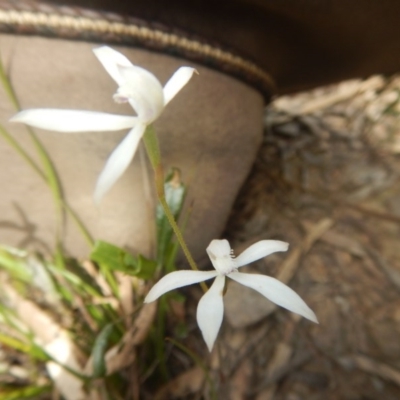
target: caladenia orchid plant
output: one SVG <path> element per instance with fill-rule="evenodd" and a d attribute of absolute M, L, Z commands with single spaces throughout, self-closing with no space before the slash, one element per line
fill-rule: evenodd
<path fill-rule="evenodd" d="M 258 274 L 240 273 L 238 268 L 265 257 L 273 253 L 287 251 L 288 243 L 275 240 L 262 240 L 250 246 L 235 259 L 233 252 L 227 240 L 213 240 L 206 250 L 216 271 L 199 271 L 183 270 L 170 273 L 165 276 L 152 287 L 145 299 L 145 303 L 151 303 L 167 292 L 185 286 L 215 278 L 213 284 L 200 300 L 197 310 L 197 321 L 210 353 L 213 347 L 223 319 L 223 299 L 226 276 L 241 284 L 257 291 L 271 301 L 318 324 L 316 315 L 299 296 L 290 288 L 275 278 Z"/>
<path fill-rule="evenodd" d="M 50 109 L 32 109 L 21 111 L 10 120 L 14 122 L 20 122 L 38 128 L 62 132 L 109 131 L 115 131 L 130 128 L 129 133 L 111 154 L 97 181 L 94 197 L 97 203 L 115 183 L 128 167 L 136 151 L 139 142 L 146 130 L 161 114 L 166 106 L 187 83 L 196 70 L 190 67 L 181 67 L 176 71 L 163 88 L 157 78 L 150 72 L 140 67 L 134 65 L 122 54 L 106 46 L 92 50 L 105 69 L 118 85 L 118 89 L 112 98 L 119 103 L 129 103 L 138 116 L 128 116 L 111 114 L 100 112 L 76 110 Z"/>
<path fill-rule="evenodd" d="M 158 143 L 152 124 L 161 114 L 165 107 L 188 82 L 196 70 L 190 67 L 182 67 L 177 70 L 163 88 L 155 76 L 142 68 L 134 65 L 122 54 L 106 46 L 94 49 L 94 54 L 119 87 L 113 99 L 119 103 L 129 103 L 136 112 L 136 116 L 117 115 L 91 111 L 46 109 L 34 109 L 21 111 L 10 120 L 35 127 L 62 132 L 111 131 L 130 129 L 128 134 L 112 153 L 98 179 L 94 197 L 98 203 L 128 167 L 142 137 L 153 169 L 157 195 L 162 209 L 156 213 L 156 222 L 162 221 L 162 226 L 172 229 L 192 269 L 171 272 L 162 278 L 154 285 L 145 298 L 144 303 L 151 303 L 167 292 L 191 284 L 200 283 L 205 292 L 199 303 L 197 310 L 197 321 L 209 351 L 212 350 L 223 320 L 223 297 L 227 277 L 257 291 L 276 304 L 317 323 L 317 319 L 314 313 L 294 291 L 278 280 L 264 275 L 243 273 L 237 270 L 241 267 L 275 252 L 286 252 L 289 244 L 275 240 L 264 240 L 257 242 L 235 258 L 227 240 L 213 240 L 206 250 L 215 269 L 211 271 L 199 271 L 191 255 L 176 221 L 184 199 L 184 185 L 169 185 L 175 190 L 173 195 L 168 195 L 168 179 L 164 181 L 164 176 Z M 167 234 L 158 235 L 157 261 L 148 260 L 141 256 L 133 257 L 122 249 L 106 243 L 92 249 L 91 258 L 99 268 L 99 273 L 103 273 L 116 298 L 118 298 L 117 280 L 113 276 L 113 272 L 129 274 L 138 279 L 150 279 L 160 275 L 163 269 L 169 271 L 176 269 L 175 260 L 178 247 L 177 243 L 171 241 L 172 234 L 170 229 Z M 96 342 L 93 346 L 93 354 L 101 355 L 97 358 L 102 371 L 105 363 L 104 350 L 118 319 L 113 314 L 111 319 L 103 321 L 98 325 L 105 328 L 97 335 L 96 341 L 101 348 L 100 352 L 96 352 Z M 154 349 L 161 369 L 166 362 L 158 350 L 164 346 L 164 329 L 157 329 Z M 162 326 L 167 307 L 163 307 L 164 297 L 159 304 L 157 323 Z M 215 278 L 209 290 L 203 281 Z M 119 347 L 125 336 L 121 334 L 121 342 L 115 343 L 115 348 Z M 60 270 L 64 271 L 65 262 Z M 73 294 L 67 298 L 74 299 Z M 91 330 L 95 336 L 97 331 Z"/>

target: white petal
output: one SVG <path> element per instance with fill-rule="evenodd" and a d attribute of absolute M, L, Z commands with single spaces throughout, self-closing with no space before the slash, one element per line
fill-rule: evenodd
<path fill-rule="evenodd" d="M 61 132 L 74 132 L 97 131 L 113 131 L 130 128 L 138 121 L 137 117 L 124 116 L 90 111 L 73 110 L 51 109 L 31 109 L 20 112 L 10 119 L 11 122 L 20 122 L 38 128 Z"/>
<path fill-rule="evenodd" d="M 274 240 L 262 240 L 252 245 L 236 257 L 235 261 L 236 267 L 240 267 L 265 257 L 273 253 L 287 251 L 289 244 L 285 242 Z"/>
<path fill-rule="evenodd" d="M 302 316 L 316 323 L 318 323 L 316 315 L 306 304 L 299 295 L 286 285 L 274 278 L 258 274 L 250 274 L 236 272 L 229 274 L 229 277 L 240 283 L 257 291 L 276 304 Z"/>
<path fill-rule="evenodd" d="M 144 301 L 145 303 L 149 303 L 155 300 L 165 293 L 178 288 L 196 283 L 202 282 L 209 279 L 213 278 L 217 275 L 217 271 L 199 271 L 183 270 L 173 272 L 166 275 L 154 285 L 147 295 Z"/>
<path fill-rule="evenodd" d="M 156 119 L 161 113 L 164 107 L 164 96 L 162 86 L 156 77 L 148 71 L 140 67 L 133 65 L 129 67 L 118 67 L 120 73 L 123 78 L 123 83 L 121 84 L 116 96 L 120 99 L 127 98 L 141 120 L 146 123 L 150 123 Z"/>
<path fill-rule="evenodd" d="M 218 274 L 213 284 L 200 300 L 197 309 L 197 321 L 210 353 L 212 349 L 220 328 L 223 318 L 224 307 L 223 306 L 223 292 L 225 281 L 225 277 Z"/>
<path fill-rule="evenodd" d="M 131 162 L 137 148 L 139 142 L 145 130 L 146 126 L 139 122 L 128 134 L 112 153 L 98 179 L 96 186 L 94 197 L 96 203 L 99 203 L 104 194 L 109 190 L 125 171 Z"/>
<path fill-rule="evenodd" d="M 194 73 L 198 73 L 195 68 L 187 67 L 180 67 L 172 76 L 165 85 L 163 90 L 164 94 L 164 106 L 168 104 L 175 96 L 187 83 L 191 78 Z"/>
<path fill-rule="evenodd" d="M 109 74 L 116 82 L 120 86 L 123 84 L 124 80 L 119 71 L 118 66 L 128 67 L 133 65 L 124 55 L 113 49 L 107 46 L 103 46 L 98 48 L 93 49 L 94 53 L 103 66 Z"/>

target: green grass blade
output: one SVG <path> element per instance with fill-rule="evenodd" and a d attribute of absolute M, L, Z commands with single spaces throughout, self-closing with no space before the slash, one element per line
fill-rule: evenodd
<path fill-rule="evenodd" d="M 7 252 L 7 251 L 0 248 L 0 269 L 8 270 L 8 272 L 13 278 L 18 279 L 24 282 L 28 282 L 31 280 L 32 274 L 27 267 L 26 263 Z"/>
<path fill-rule="evenodd" d="M 45 352 L 43 352 L 41 348 L 36 345 L 32 343 L 25 343 L 13 337 L 4 334 L 0 332 L 0 343 L 28 355 L 34 359 L 41 361 L 47 361 L 48 358 Z"/>
<path fill-rule="evenodd" d="M 58 227 L 57 232 L 57 242 L 60 242 L 61 234 L 65 220 L 64 211 L 67 211 L 70 215 L 85 239 L 88 242 L 89 246 L 93 246 L 93 240 L 86 227 L 74 211 L 65 203 L 59 178 L 53 163 L 45 148 L 34 132 L 30 127 L 27 128 L 43 166 L 43 171 L 38 165 L 9 133 L 0 125 L 0 133 L 16 152 L 37 172 L 39 176 L 46 181 L 50 189 L 56 206 Z M 20 104 L 10 80 L 7 75 L 3 64 L 0 57 L 0 80 L 11 102 L 17 111 L 21 109 Z"/>
<path fill-rule="evenodd" d="M 3 137 L 18 154 L 29 164 L 42 179 L 46 180 L 46 176 L 37 164 L 21 146 L 12 136 L 1 124 L 0 126 L 0 133 Z"/>
<path fill-rule="evenodd" d="M 96 338 L 93 347 L 91 355 L 93 362 L 93 378 L 98 378 L 106 375 L 107 371 L 105 360 L 105 352 L 106 352 L 109 340 L 114 328 L 114 325 L 110 323 L 104 327 Z"/>
<path fill-rule="evenodd" d="M 91 249 L 94 245 L 94 240 L 91 235 L 89 231 L 86 227 L 82 220 L 79 217 L 75 211 L 64 201 L 63 202 L 63 206 L 70 216 L 75 223 L 78 229 L 88 244 Z"/>
<path fill-rule="evenodd" d="M 6 93 L 16 110 L 20 110 L 20 105 L 14 90 L 8 77 L 5 71 L 5 69 L 2 61 L 0 56 L 0 80 Z"/>
<path fill-rule="evenodd" d="M 58 226 L 57 241 L 59 242 L 61 234 L 65 220 L 64 209 L 63 205 L 64 201 L 61 185 L 57 174 L 55 168 L 51 159 L 40 140 L 38 138 L 33 130 L 29 127 L 27 127 L 29 133 L 43 166 L 44 172 L 54 200 L 56 207 L 58 219 Z"/>
<path fill-rule="evenodd" d="M 34 385 L 31 386 L 27 386 L 22 388 L 0 388 L 0 400 L 20 400 L 37 399 L 41 395 L 52 392 L 52 385 L 44 385 L 42 386 Z"/>

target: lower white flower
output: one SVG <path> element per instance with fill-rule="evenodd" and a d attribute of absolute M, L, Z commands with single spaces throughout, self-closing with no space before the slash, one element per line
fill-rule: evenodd
<path fill-rule="evenodd" d="M 276 252 L 287 251 L 288 243 L 275 240 L 262 240 L 249 247 L 235 259 L 232 250 L 227 240 L 213 240 L 206 250 L 216 271 L 194 271 L 188 270 L 176 271 L 166 275 L 150 290 L 144 301 L 146 303 L 152 302 L 167 292 L 181 287 L 215 278 L 213 284 L 200 300 L 197 310 L 197 321 L 209 351 L 211 351 L 219 331 L 223 317 L 223 294 L 226 276 L 240 283 L 257 291 L 271 301 L 318 324 L 317 316 L 296 293 L 286 285 L 274 278 L 258 274 L 238 273 L 238 268 Z"/>

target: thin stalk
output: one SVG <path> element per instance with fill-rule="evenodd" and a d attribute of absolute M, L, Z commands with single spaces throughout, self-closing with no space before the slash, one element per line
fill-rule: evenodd
<path fill-rule="evenodd" d="M 143 136 L 145 147 L 154 171 L 156 190 L 159 201 L 180 245 L 185 256 L 192 270 L 199 270 L 188 248 L 181 232 L 169 207 L 165 197 L 164 184 L 164 175 L 160 156 L 160 152 L 157 137 L 153 127 L 152 126 L 148 126 Z M 205 293 L 208 289 L 204 282 L 201 282 L 200 284 Z"/>
<path fill-rule="evenodd" d="M 163 191 L 163 195 L 159 194 L 158 196 L 160 203 L 162 206 L 165 214 L 171 226 L 180 245 L 189 264 L 192 270 L 199 270 L 188 248 L 181 232 L 169 207 L 165 199 L 164 190 Z M 204 282 L 200 282 L 200 285 L 205 293 L 208 289 L 206 284 Z M 163 186 L 163 179 L 162 184 Z M 157 180 L 157 174 L 156 177 Z"/>
<path fill-rule="evenodd" d="M 185 242 L 182 234 L 168 205 L 164 195 L 159 195 L 159 200 L 163 208 L 165 214 L 174 232 L 177 239 L 180 244 L 186 258 L 190 266 L 194 270 L 199 270 Z"/>

